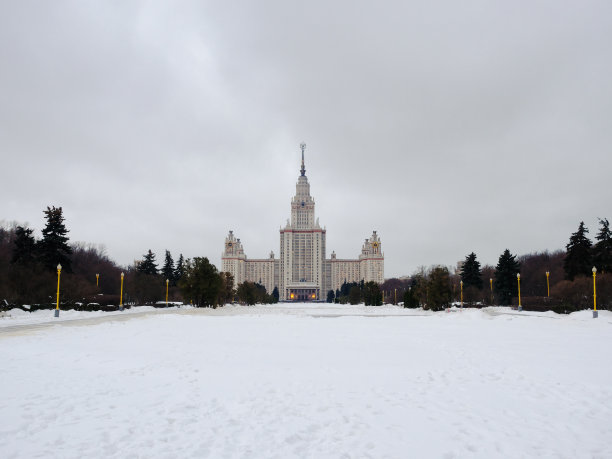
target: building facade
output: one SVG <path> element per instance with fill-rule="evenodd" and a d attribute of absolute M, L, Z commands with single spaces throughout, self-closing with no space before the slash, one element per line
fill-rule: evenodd
<path fill-rule="evenodd" d="M 363 244 L 361 253 L 357 259 L 338 259 L 333 251 L 330 259 L 326 259 L 326 229 L 321 227 L 315 216 L 315 202 L 310 193 L 310 185 L 306 176 L 304 157 L 305 144 L 301 144 L 302 156 L 301 168 L 296 187 L 296 192 L 291 201 L 291 216 L 285 227 L 280 229 L 280 257 L 276 259 L 273 252 L 265 259 L 248 259 L 238 238 L 230 231 L 225 240 L 225 247 L 222 256 L 222 271 L 231 273 L 236 286 L 245 281 L 257 282 L 263 285 L 270 294 L 276 286 L 281 301 L 317 301 L 326 300 L 328 290 L 337 291 L 344 282 L 374 281 L 381 284 L 384 280 L 384 257 L 379 236 L 376 231 Z"/>

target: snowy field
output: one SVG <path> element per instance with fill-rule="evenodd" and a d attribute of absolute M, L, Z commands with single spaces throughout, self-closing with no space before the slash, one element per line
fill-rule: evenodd
<path fill-rule="evenodd" d="M 0 320 L 0 348 L 2 352 L 0 411 L 0 458 L 81 458 L 202 458 L 344 458 L 454 458 L 479 457 L 612 458 L 612 314 L 601 310 L 599 319 L 592 319 L 589 311 L 563 316 L 552 313 L 518 313 L 505 307 L 434 313 L 389 307 L 276 306 L 230 307 L 216 309 L 127 310 L 123 314 L 62 312 L 58 322 L 48 310 L 25 316 L 13 310 Z"/>

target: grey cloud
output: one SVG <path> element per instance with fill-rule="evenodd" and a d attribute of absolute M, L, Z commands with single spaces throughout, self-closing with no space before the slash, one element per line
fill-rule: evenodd
<path fill-rule="evenodd" d="M 165 248 L 191 256 L 206 255 L 218 264 L 225 233 L 232 228 L 242 239 L 248 256 L 259 257 L 278 250 L 278 229 L 287 217 L 299 166 L 299 141 L 307 141 L 307 170 L 321 223 L 328 228 L 328 250 L 350 258 L 358 253 L 362 239 L 376 228 L 382 236 L 387 276 L 411 273 L 418 265 L 453 264 L 473 250 L 484 263 L 493 263 L 506 246 L 514 252 L 562 248 L 581 219 L 595 232 L 597 217 L 610 216 L 610 147 L 612 6 L 607 2 L 380 2 L 311 2 L 296 4 L 280 2 L 102 2 L 4 3 L 0 10 L 0 121 L 1 183 L 11 193 L 0 202 L 0 219 L 24 221 L 42 228 L 42 210 L 49 204 L 64 206 L 72 239 L 106 244 L 110 257 L 127 264 L 151 248 L 161 256 Z"/>

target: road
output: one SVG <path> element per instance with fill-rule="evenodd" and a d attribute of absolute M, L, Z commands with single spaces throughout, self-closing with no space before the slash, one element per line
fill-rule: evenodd
<path fill-rule="evenodd" d="M 0 338 L 43 331 L 54 327 L 77 326 L 88 326 L 117 321 L 125 321 L 135 319 L 140 319 L 154 315 L 167 314 L 220 316 L 237 315 L 267 315 L 274 314 L 306 316 L 315 318 L 364 317 L 392 317 L 427 316 L 433 313 L 420 310 L 413 310 L 396 307 L 373 308 L 369 307 L 334 306 L 325 304 L 311 305 L 296 305 L 281 304 L 277 305 L 245 307 L 241 306 L 226 306 L 215 309 L 209 308 L 195 308 L 191 307 L 160 309 L 151 309 L 144 311 L 139 311 L 135 308 L 120 312 L 109 313 L 92 317 L 62 318 L 61 312 L 59 318 L 52 317 L 53 312 L 49 311 L 49 319 L 42 322 L 34 322 L 0 326 Z"/>

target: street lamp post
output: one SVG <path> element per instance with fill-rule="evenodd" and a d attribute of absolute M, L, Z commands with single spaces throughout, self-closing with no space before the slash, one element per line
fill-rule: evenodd
<path fill-rule="evenodd" d="M 490 278 L 490 290 L 491 300 L 491 304 L 492 306 L 494 301 L 493 296 L 493 280 L 494 279 Z"/>
<path fill-rule="evenodd" d="M 394 291 L 394 304 L 397 305 L 397 288 L 395 288 Z"/>
<path fill-rule="evenodd" d="M 460 281 L 460 286 L 461 290 L 460 294 L 461 310 L 463 307 L 463 281 Z"/>
<path fill-rule="evenodd" d="M 60 288 L 60 279 L 62 266 L 59 263 L 57 266 L 57 273 L 58 277 L 57 286 L 57 294 L 56 307 L 54 315 L 55 317 L 59 317 L 59 308 Z"/>
<path fill-rule="evenodd" d="M 121 276 L 121 280 L 120 297 L 120 301 L 119 310 L 122 311 L 124 310 L 122 299 L 123 293 L 123 286 L 124 278 L 124 274 L 122 271 Z"/>
<path fill-rule="evenodd" d="M 547 288 L 547 297 L 550 297 L 549 279 L 550 272 L 548 271 L 546 271 Z"/>
<path fill-rule="evenodd" d="M 520 273 L 517 273 L 518 291 L 518 311 L 522 311 L 521 299 L 520 286 Z"/>
<path fill-rule="evenodd" d="M 592 267 L 593 277 L 593 295 L 594 305 L 593 314 L 593 318 L 597 318 L 598 316 L 597 306 L 596 297 L 596 275 L 597 271 L 596 267 Z"/>
<path fill-rule="evenodd" d="M 168 307 L 168 291 L 169 279 L 166 279 L 166 307 Z"/>

